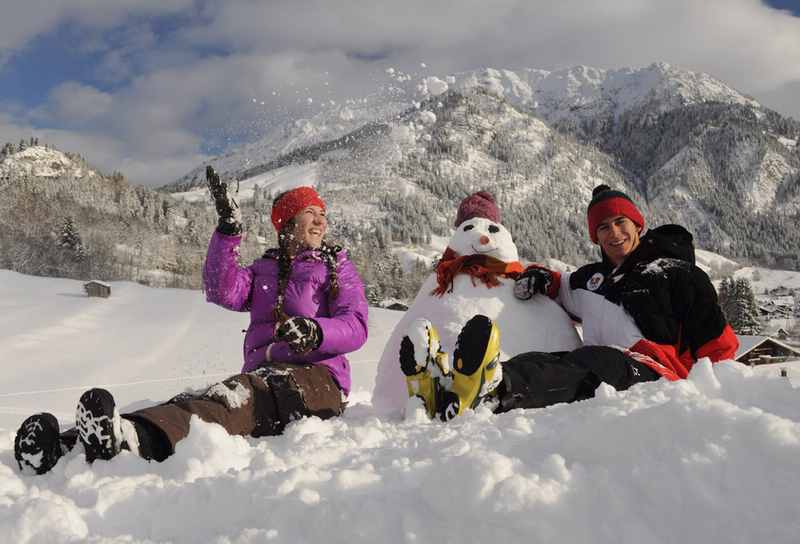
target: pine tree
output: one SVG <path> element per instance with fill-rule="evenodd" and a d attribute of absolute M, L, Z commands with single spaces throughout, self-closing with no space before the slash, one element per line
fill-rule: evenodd
<path fill-rule="evenodd" d="M 82 243 L 80 235 L 71 216 L 67 216 L 62 225 L 61 234 L 59 240 L 59 246 L 62 247 L 77 251 L 79 247 L 82 247 Z"/>
<path fill-rule="evenodd" d="M 760 334 L 762 327 L 759 317 L 758 307 L 755 298 L 750 282 L 745 278 L 740 278 L 734 282 L 736 295 L 735 302 L 737 309 L 737 314 L 735 323 L 730 323 L 736 333 L 747 335 L 755 335 Z"/>
<path fill-rule="evenodd" d="M 718 292 L 718 298 L 720 306 L 726 319 L 729 323 L 733 322 L 737 316 L 734 293 L 733 292 L 735 288 L 733 279 L 730 277 L 726 277 L 721 280 Z"/>

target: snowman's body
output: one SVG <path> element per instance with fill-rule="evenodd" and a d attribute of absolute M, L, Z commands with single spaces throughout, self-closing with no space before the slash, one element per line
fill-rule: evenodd
<path fill-rule="evenodd" d="M 527 301 L 517 300 L 513 294 L 514 279 L 499 276 L 500 285 L 491 288 L 467 274 L 455 275 L 451 291 L 445 292 L 441 297 L 431 293 L 437 288 L 436 274 L 432 274 L 424 283 L 415 299 L 391 335 L 379 363 L 373 395 L 373 404 L 377 411 L 384 414 L 399 411 L 407 405 L 407 389 L 398 359 L 401 340 L 413 320 L 420 318 L 428 319 L 438 329 L 442 348 L 452 355 L 460 329 L 473 315 L 482 314 L 496 322 L 500 331 L 501 361 L 527 351 L 567 351 L 580 347 L 580 339 L 569 317 L 559 305 L 545 296 L 538 295 Z M 460 224 L 450 241 L 449 247 L 459 255 L 485 254 L 505 262 L 518 262 L 518 252 L 510 234 L 502 225 L 477 216 Z"/>

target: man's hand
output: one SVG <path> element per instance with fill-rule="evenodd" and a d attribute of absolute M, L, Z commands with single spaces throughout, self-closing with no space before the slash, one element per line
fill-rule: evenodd
<path fill-rule="evenodd" d="M 313 319 L 301 317 L 292 317 L 283 322 L 279 323 L 275 331 L 275 338 L 280 341 L 285 341 L 295 353 L 301 354 L 305 354 L 318 348 L 322 340 L 322 332 L 317 322 Z"/>
<path fill-rule="evenodd" d="M 211 195 L 214 200 L 219 219 L 218 230 L 224 234 L 233 235 L 241 233 L 242 227 L 241 212 L 237 201 L 228 190 L 228 184 L 220 180 L 219 176 L 210 165 L 206 167 L 206 179 Z"/>
<path fill-rule="evenodd" d="M 550 270 L 539 267 L 529 267 L 516 279 L 513 292 L 516 298 L 523 300 L 529 300 L 535 294 L 548 294 L 553 281 L 553 274 Z"/>

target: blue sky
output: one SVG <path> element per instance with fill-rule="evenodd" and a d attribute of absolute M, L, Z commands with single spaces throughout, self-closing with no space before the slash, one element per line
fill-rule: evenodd
<path fill-rule="evenodd" d="M 481 68 L 546 68 L 583 64 L 605 68 L 647 65 L 657 60 L 709 73 L 781 112 L 800 119 L 800 6 L 800 0 L 769 0 L 768 4 L 750 0 L 617 0 L 610 2 L 563 0 L 557 4 L 543 0 L 462 0 L 454 10 L 452 3 L 427 0 L 386 1 L 328 0 L 10 0 L 0 20 L 0 141 L 15 141 L 35 135 L 70 151 L 78 151 L 106 171 L 120 170 L 135 182 L 157 185 L 169 182 L 226 148 L 256 138 L 288 120 L 314 114 L 322 101 L 356 98 L 376 92 L 385 82 L 384 71 L 388 66 L 413 71 L 424 61 L 430 76 Z M 255 109 L 253 98 L 266 105 Z"/>

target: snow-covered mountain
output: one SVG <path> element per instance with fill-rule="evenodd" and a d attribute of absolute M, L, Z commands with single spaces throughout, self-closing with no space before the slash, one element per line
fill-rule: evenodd
<path fill-rule="evenodd" d="M 287 121 L 269 130 L 259 140 L 228 151 L 212 160 L 218 170 L 240 179 L 250 169 L 266 163 L 293 150 L 339 138 L 370 122 L 383 121 L 432 97 L 438 96 L 450 90 L 465 93 L 481 88 L 519 107 L 530 109 L 550 123 L 579 123 L 584 120 L 612 117 L 617 118 L 625 112 L 639 110 L 660 114 L 688 105 L 713 102 L 761 107 L 757 102 L 707 74 L 683 70 L 665 63 L 655 63 L 647 67 L 610 70 L 581 66 L 552 70 L 531 69 L 513 70 L 488 68 L 481 70 L 464 72 L 441 78 L 434 76 L 415 78 L 388 69 L 391 83 L 386 91 L 342 104 L 331 104 L 311 118 Z M 199 166 L 176 181 L 177 186 L 187 188 L 193 183 L 202 183 L 204 167 Z"/>
<path fill-rule="evenodd" d="M 282 178 L 301 164 L 331 203 L 335 218 L 350 228 L 350 238 L 390 246 L 399 254 L 417 253 L 421 258 L 436 252 L 430 240 L 449 236 L 449 223 L 459 200 L 471 191 L 485 188 L 495 193 L 523 257 L 530 259 L 554 258 L 579 263 L 595 254 L 585 235 L 585 208 L 592 188 L 602 182 L 626 191 L 640 203 L 651 225 L 672 222 L 684 223 L 695 235 L 699 246 L 735 257 L 792 268 L 799 265 L 800 231 L 789 227 L 800 218 L 800 123 L 776 114 L 709 75 L 685 71 L 662 63 L 638 69 L 604 70 L 582 66 L 563 70 L 485 70 L 409 82 L 406 76 L 397 77 L 406 90 L 389 95 L 383 112 L 404 106 L 400 114 L 373 120 L 354 131 L 320 142 L 321 129 L 335 125 L 328 112 L 304 122 L 312 143 L 303 146 L 303 138 L 284 139 L 283 155 L 266 154 L 260 167 L 250 155 L 246 164 L 232 164 L 228 174 L 275 195 L 267 179 Z M 193 184 L 183 184 L 184 197 Z"/>
<path fill-rule="evenodd" d="M 800 267 L 800 230 L 793 227 L 800 219 L 800 123 L 784 118 L 708 75 L 688 72 L 663 63 L 637 69 L 604 70 L 580 66 L 562 70 L 484 70 L 443 77 L 429 76 L 419 79 L 392 72 L 385 93 L 328 107 L 312 119 L 298 120 L 212 162 L 225 177 L 239 179 L 248 234 L 243 254 L 254 257 L 275 240 L 266 210 L 276 193 L 302 183 L 317 185 L 330 206 L 333 232 L 354 254 L 376 303 L 387 298 L 408 299 L 414 295 L 433 260 L 442 253 L 459 200 L 476 189 L 493 191 L 523 259 L 580 263 L 597 256 L 585 232 L 585 207 L 594 186 L 602 182 L 628 192 L 641 206 L 651 226 L 674 221 L 685 225 L 695 234 L 697 246 L 743 261 L 792 269 Z M 82 235 L 102 253 L 113 256 L 112 277 L 199 287 L 199 266 L 214 217 L 200 166 L 184 180 L 157 192 L 127 185 L 121 177 L 97 175 L 77 156 L 35 147 L 5 155 L 0 165 L 0 184 L 7 188 L 1 221 L 9 224 L 0 238 L 15 248 L 5 265 L 40 274 L 79 275 L 60 261 L 41 264 L 67 215 L 73 216 Z"/>
<path fill-rule="evenodd" d="M 81 278 L 128 279 L 159 285 L 199 287 L 199 271 L 207 242 L 206 233 L 211 231 L 217 219 L 207 202 L 196 204 L 181 202 L 167 195 L 142 187 L 129 185 L 120 174 L 105 175 L 95 170 L 79 155 L 43 146 L 33 145 L 20 149 L 7 145 L 0 156 L 0 236 L 0 266 L 38 275 L 68 276 Z"/>

